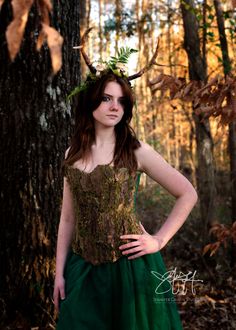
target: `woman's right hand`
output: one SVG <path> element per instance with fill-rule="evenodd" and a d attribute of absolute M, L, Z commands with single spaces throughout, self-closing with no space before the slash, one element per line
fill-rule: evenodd
<path fill-rule="evenodd" d="M 59 311 L 59 301 L 65 299 L 65 281 L 63 276 L 57 276 L 55 277 L 54 288 L 53 297 L 54 305 L 57 311 Z"/>

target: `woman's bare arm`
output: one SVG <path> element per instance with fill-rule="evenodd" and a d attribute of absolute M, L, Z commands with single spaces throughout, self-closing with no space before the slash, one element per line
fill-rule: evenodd
<path fill-rule="evenodd" d="M 71 242 L 73 234 L 75 224 L 75 220 L 73 204 L 73 200 L 69 185 L 66 178 L 64 178 L 63 196 L 61 213 L 59 226 L 58 233 L 57 243 L 56 264 L 56 275 L 63 275 L 66 259 Z"/>
<path fill-rule="evenodd" d="M 138 236 L 140 235 L 123 235 L 121 239 L 134 239 L 138 240 L 138 246 L 136 242 L 128 243 L 121 246 L 121 250 L 128 249 L 123 254 L 128 254 L 138 252 L 138 253 L 128 258 L 131 259 L 135 258 L 145 254 L 156 252 L 166 245 L 169 240 L 170 240 L 183 224 L 197 201 L 197 193 L 192 185 L 184 176 L 165 161 L 152 147 L 145 143 L 141 142 L 141 147 L 136 150 L 136 156 L 141 168 L 146 174 L 163 187 L 172 195 L 177 199 L 171 212 L 159 230 L 153 235 L 149 235 L 141 225 L 144 235 Z"/>
<path fill-rule="evenodd" d="M 59 309 L 59 299 L 65 299 L 64 280 L 64 271 L 66 260 L 71 243 L 73 235 L 75 224 L 75 217 L 74 212 L 73 197 L 70 188 L 69 184 L 66 177 L 64 177 L 63 193 L 61 213 L 59 226 L 58 233 L 57 243 L 56 260 L 56 269 L 54 291 L 54 302 L 56 309 Z"/>

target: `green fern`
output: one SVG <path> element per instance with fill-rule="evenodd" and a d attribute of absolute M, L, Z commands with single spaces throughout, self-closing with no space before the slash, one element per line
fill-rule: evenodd
<path fill-rule="evenodd" d="M 69 101 L 71 97 L 77 94 L 82 91 L 87 89 L 89 82 L 82 82 L 79 86 L 75 87 L 66 98 L 68 102 L 68 99 Z"/>
<path fill-rule="evenodd" d="M 108 63 L 108 65 L 112 67 L 114 69 L 116 66 L 117 62 L 127 64 L 129 59 L 129 56 L 133 53 L 138 52 L 138 50 L 127 47 L 121 47 L 118 51 L 117 56 L 112 56 Z"/>
<path fill-rule="evenodd" d="M 121 77 L 127 76 L 126 75 L 126 73 L 125 73 L 117 67 L 117 63 L 120 63 L 127 64 L 130 56 L 133 52 L 134 53 L 138 52 L 138 50 L 132 48 L 126 47 L 121 47 L 118 51 L 116 56 L 112 56 L 108 62 L 101 61 L 100 63 L 105 65 L 106 66 L 105 70 L 100 73 L 103 74 L 103 72 L 107 72 L 110 68 L 114 73 L 115 74 Z M 88 89 L 88 85 L 94 83 L 100 77 L 98 74 L 98 78 L 96 75 L 90 73 L 87 77 L 87 79 L 78 86 L 73 89 L 67 97 L 67 101 L 71 99 L 70 98 L 84 90 Z M 88 79 L 89 76 L 89 81 Z"/>

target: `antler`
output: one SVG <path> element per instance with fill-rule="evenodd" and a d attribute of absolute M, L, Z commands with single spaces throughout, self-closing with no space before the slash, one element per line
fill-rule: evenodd
<path fill-rule="evenodd" d="M 88 28 L 90 29 L 87 29 L 81 38 L 81 45 L 78 46 L 74 46 L 73 49 L 80 49 L 80 50 L 85 61 L 91 72 L 91 73 L 95 74 L 97 70 L 96 69 L 92 64 L 89 58 L 85 52 L 84 49 L 85 42 L 89 33 L 93 28 Z"/>
<path fill-rule="evenodd" d="M 140 77 L 146 72 L 150 69 L 153 64 L 157 64 L 156 63 L 155 61 L 158 54 L 159 43 L 159 39 L 158 39 L 156 48 L 155 52 L 152 57 L 148 64 L 137 73 L 132 75 L 126 78 L 130 81 L 139 77 Z"/>

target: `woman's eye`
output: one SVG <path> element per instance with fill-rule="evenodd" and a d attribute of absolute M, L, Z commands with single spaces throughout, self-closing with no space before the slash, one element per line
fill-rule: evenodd
<path fill-rule="evenodd" d="M 106 96 L 103 96 L 102 99 L 102 101 L 106 102 L 110 101 L 110 97 Z"/>

